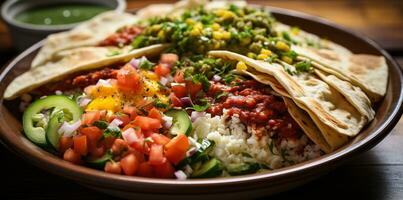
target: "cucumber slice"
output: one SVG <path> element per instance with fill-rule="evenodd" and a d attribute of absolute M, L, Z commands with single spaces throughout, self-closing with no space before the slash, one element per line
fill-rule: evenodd
<path fill-rule="evenodd" d="M 244 163 L 240 164 L 230 164 L 225 168 L 227 168 L 227 172 L 231 175 L 242 175 L 254 173 L 257 171 L 261 168 L 259 164 L 257 163 Z"/>
<path fill-rule="evenodd" d="M 216 177 L 222 174 L 222 167 L 220 161 L 214 158 L 212 158 L 212 159 L 206 162 L 193 172 L 191 175 L 192 178 L 209 178 Z"/>
<path fill-rule="evenodd" d="M 172 121 L 173 124 L 170 130 L 170 134 L 175 135 L 181 134 L 185 134 L 187 136 L 191 133 L 192 129 L 192 123 L 190 118 L 186 111 L 182 110 L 174 109 L 172 109 L 168 111 L 164 114 L 166 115 L 173 118 Z"/>
<path fill-rule="evenodd" d="M 206 138 L 204 138 L 201 142 L 201 146 L 198 150 L 193 156 L 192 154 L 191 160 L 191 164 L 193 164 L 197 162 L 208 160 L 209 156 L 207 155 L 211 152 L 215 145 L 215 142 Z"/>
<path fill-rule="evenodd" d="M 59 150 L 59 141 L 61 136 L 58 132 L 58 130 L 62 124 L 65 120 L 64 118 L 64 114 L 62 110 L 59 111 L 53 114 L 50 119 L 48 123 L 48 126 L 45 134 L 47 143 L 51 145 L 55 150 Z"/>
<path fill-rule="evenodd" d="M 59 95 L 52 95 L 54 96 L 49 96 L 42 99 L 37 100 L 30 105 L 25 111 L 23 115 L 23 126 L 24 132 L 28 139 L 34 143 L 40 146 L 45 147 L 48 145 L 46 139 L 46 127 L 35 127 L 33 122 L 33 118 L 42 111 L 51 109 L 56 107 L 64 111 L 68 111 L 72 116 L 72 121 L 76 121 L 80 119 L 83 111 L 76 102 L 72 100 L 65 96 Z"/>
<path fill-rule="evenodd" d="M 113 157 L 112 153 L 109 151 L 102 156 L 103 157 L 92 159 L 94 158 L 90 158 L 85 160 L 87 165 L 94 168 L 99 169 L 103 169 L 106 163 L 112 159 Z"/>

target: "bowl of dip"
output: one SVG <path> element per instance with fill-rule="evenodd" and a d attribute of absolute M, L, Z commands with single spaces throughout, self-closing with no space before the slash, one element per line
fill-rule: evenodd
<path fill-rule="evenodd" d="M 23 50 L 50 34 L 70 29 L 82 22 L 86 21 L 99 14 L 111 10 L 124 11 L 126 7 L 126 4 L 124 0 L 51 0 L 31 1 L 9 0 L 2 5 L 1 12 L 2 18 L 6 23 L 12 39 L 14 47 L 19 50 Z"/>

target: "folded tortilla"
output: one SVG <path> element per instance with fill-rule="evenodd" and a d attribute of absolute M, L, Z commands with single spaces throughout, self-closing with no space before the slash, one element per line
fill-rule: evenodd
<path fill-rule="evenodd" d="M 160 53 L 170 45 L 165 44 L 159 44 L 133 50 L 127 49 L 119 49 L 115 47 L 84 47 L 60 52 L 56 55 L 54 60 L 49 61 L 44 65 L 33 68 L 14 79 L 6 89 L 3 97 L 8 100 L 13 99 L 24 93 L 28 92 L 50 82 L 60 80 L 69 75 L 82 71 L 90 70 L 112 65 L 113 64 L 127 62 L 131 59 L 143 56 L 153 56 Z M 120 54 L 116 54 L 118 50 Z"/>
<path fill-rule="evenodd" d="M 334 75 L 343 80 L 345 80 L 356 86 L 360 87 L 368 96 L 372 102 L 377 102 L 385 95 L 387 86 L 388 74 L 388 70 L 385 58 L 383 56 L 379 56 L 364 54 L 359 54 L 345 55 L 333 50 L 327 49 L 317 49 L 309 47 L 294 46 L 291 48 L 299 55 L 298 59 L 303 60 L 311 60 L 314 67 L 330 74 Z"/>
<path fill-rule="evenodd" d="M 43 46 L 38 53 L 31 64 L 31 67 L 37 67 L 43 64 L 52 59 L 52 56 L 61 51 L 80 47 L 89 46 L 96 46 L 100 42 L 110 35 L 114 33 L 119 29 L 125 26 L 133 24 L 137 22 L 137 17 L 131 14 L 114 11 L 109 11 L 96 16 L 90 20 L 86 22 L 82 23 L 69 31 L 53 34 L 49 35 L 45 41 Z"/>

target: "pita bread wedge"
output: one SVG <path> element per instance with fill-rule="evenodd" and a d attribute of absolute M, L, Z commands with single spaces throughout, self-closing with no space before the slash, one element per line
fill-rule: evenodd
<path fill-rule="evenodd" d="M 31 64 L 31 67 L 37 67 L 43 64 L 52 59 L 53 55 L 58 52 L 64 50 L 87 46 L 94 46 L 96 45 L 108 36 L 114 33 L 119 29 L 127 25 L 133 24 L 137 22 L 137 17 L 131 14 L 118 12 L 114 11 L 110 11 L 101 14 L 95 17 L 88 21 L 81 24 L 69 31 L 49 35 L 45 41 L 43 46 L 36 56 Z"/>
<path fill-rule="evenodd" d="M 280 64 L 272 63 L 272 64 L 261 61 L 254 60 L 242 55 L 227 51 L 210 51 L 209 54 L 216 57 L 220 57 L 234 60 L 243 61 L 247 65 L 261 72 L 274 77 L 284 88 L 296 103 L 298 105 L 307 112 L 308 112 L 312 119 L 317 118 L 324 124 L 338 133 L 344 135 L 347 141 L 347 136 L 354 136 L 358 134 L 362 128 L 367 123 L 367 119 L 358 112 L 339 92 L 321 80 L 315 74 L 302 73 L 298 75 L 289 75 Z M 294 66 L 286 66 L 291 68 Z"/>
<path fill-rule="evenodd" d="M 348 56 L 340 54 L 336 51 L 325 49 L 316 49 L 308 47 L 292 46 L 292 50 L 299 54 L 299 59 L 303 60 L 310 59 L 313 61 L 313 66 L 321 70 L 334 75 L 341 79 L 348 81 L 354 85 L 360 87 L 368 96 L 372 102 L 378 102 L 385 94 L 387 86 L 388 74 L 388 68 L 384 56 L 379 56 L 363 54 L 353 54 Z"/>
<path fill-rule="evenodd" d="M 314 34 L 305 31 L 300 29 L 294 29 L 288 25 L 278 22 L 277 22 L 273 24 L 273 29 L 280 35 L 284 32 L 288 33 L 290 36 L 292 40 L 296 41 L 298 46 L 307 47 L 311 47 L 319 49 L 329 49 L 339 53 L 339 54 L 344 55 L 350 55 L 353 53 L 352 52 L 344 47 L 329 40 L 324 39 Z"/>
<path fill-rule="evenodd" d="M 59 52 L 56 60 L 52 60 L 41 66 L 33 68 L 14 79 L 6 89 L 4 96 L 5 99 L 13 99 L 20 95 L 52 81 L 57 81 L 68 75 L 81 71 L 95 69 L 110 65 L 115 63 L 126 62 L 133 58 L 144 56 L 150 56 L 158 54 L 170 45 L 158 44 L 130 51 L 129 49 L 124 50 L 113 47 L 85 47 Z M 111 55 L 115 50 L 124 51 L 117 55 Z"/>

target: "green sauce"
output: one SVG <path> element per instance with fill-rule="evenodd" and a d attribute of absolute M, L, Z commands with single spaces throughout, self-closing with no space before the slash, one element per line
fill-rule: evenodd
<path fill-rule="evenodd" d="M 59 25 L 76 23 L 90 19 L 96 15 L 111 9 L 111 8 L 104 6 L 100 5 L 86 4 L 59 4 L 55 5 L 39 7 L 34 7 L 18 14 L 15 17 L 16 20 L 23 23 L 38 25 Z"/>

